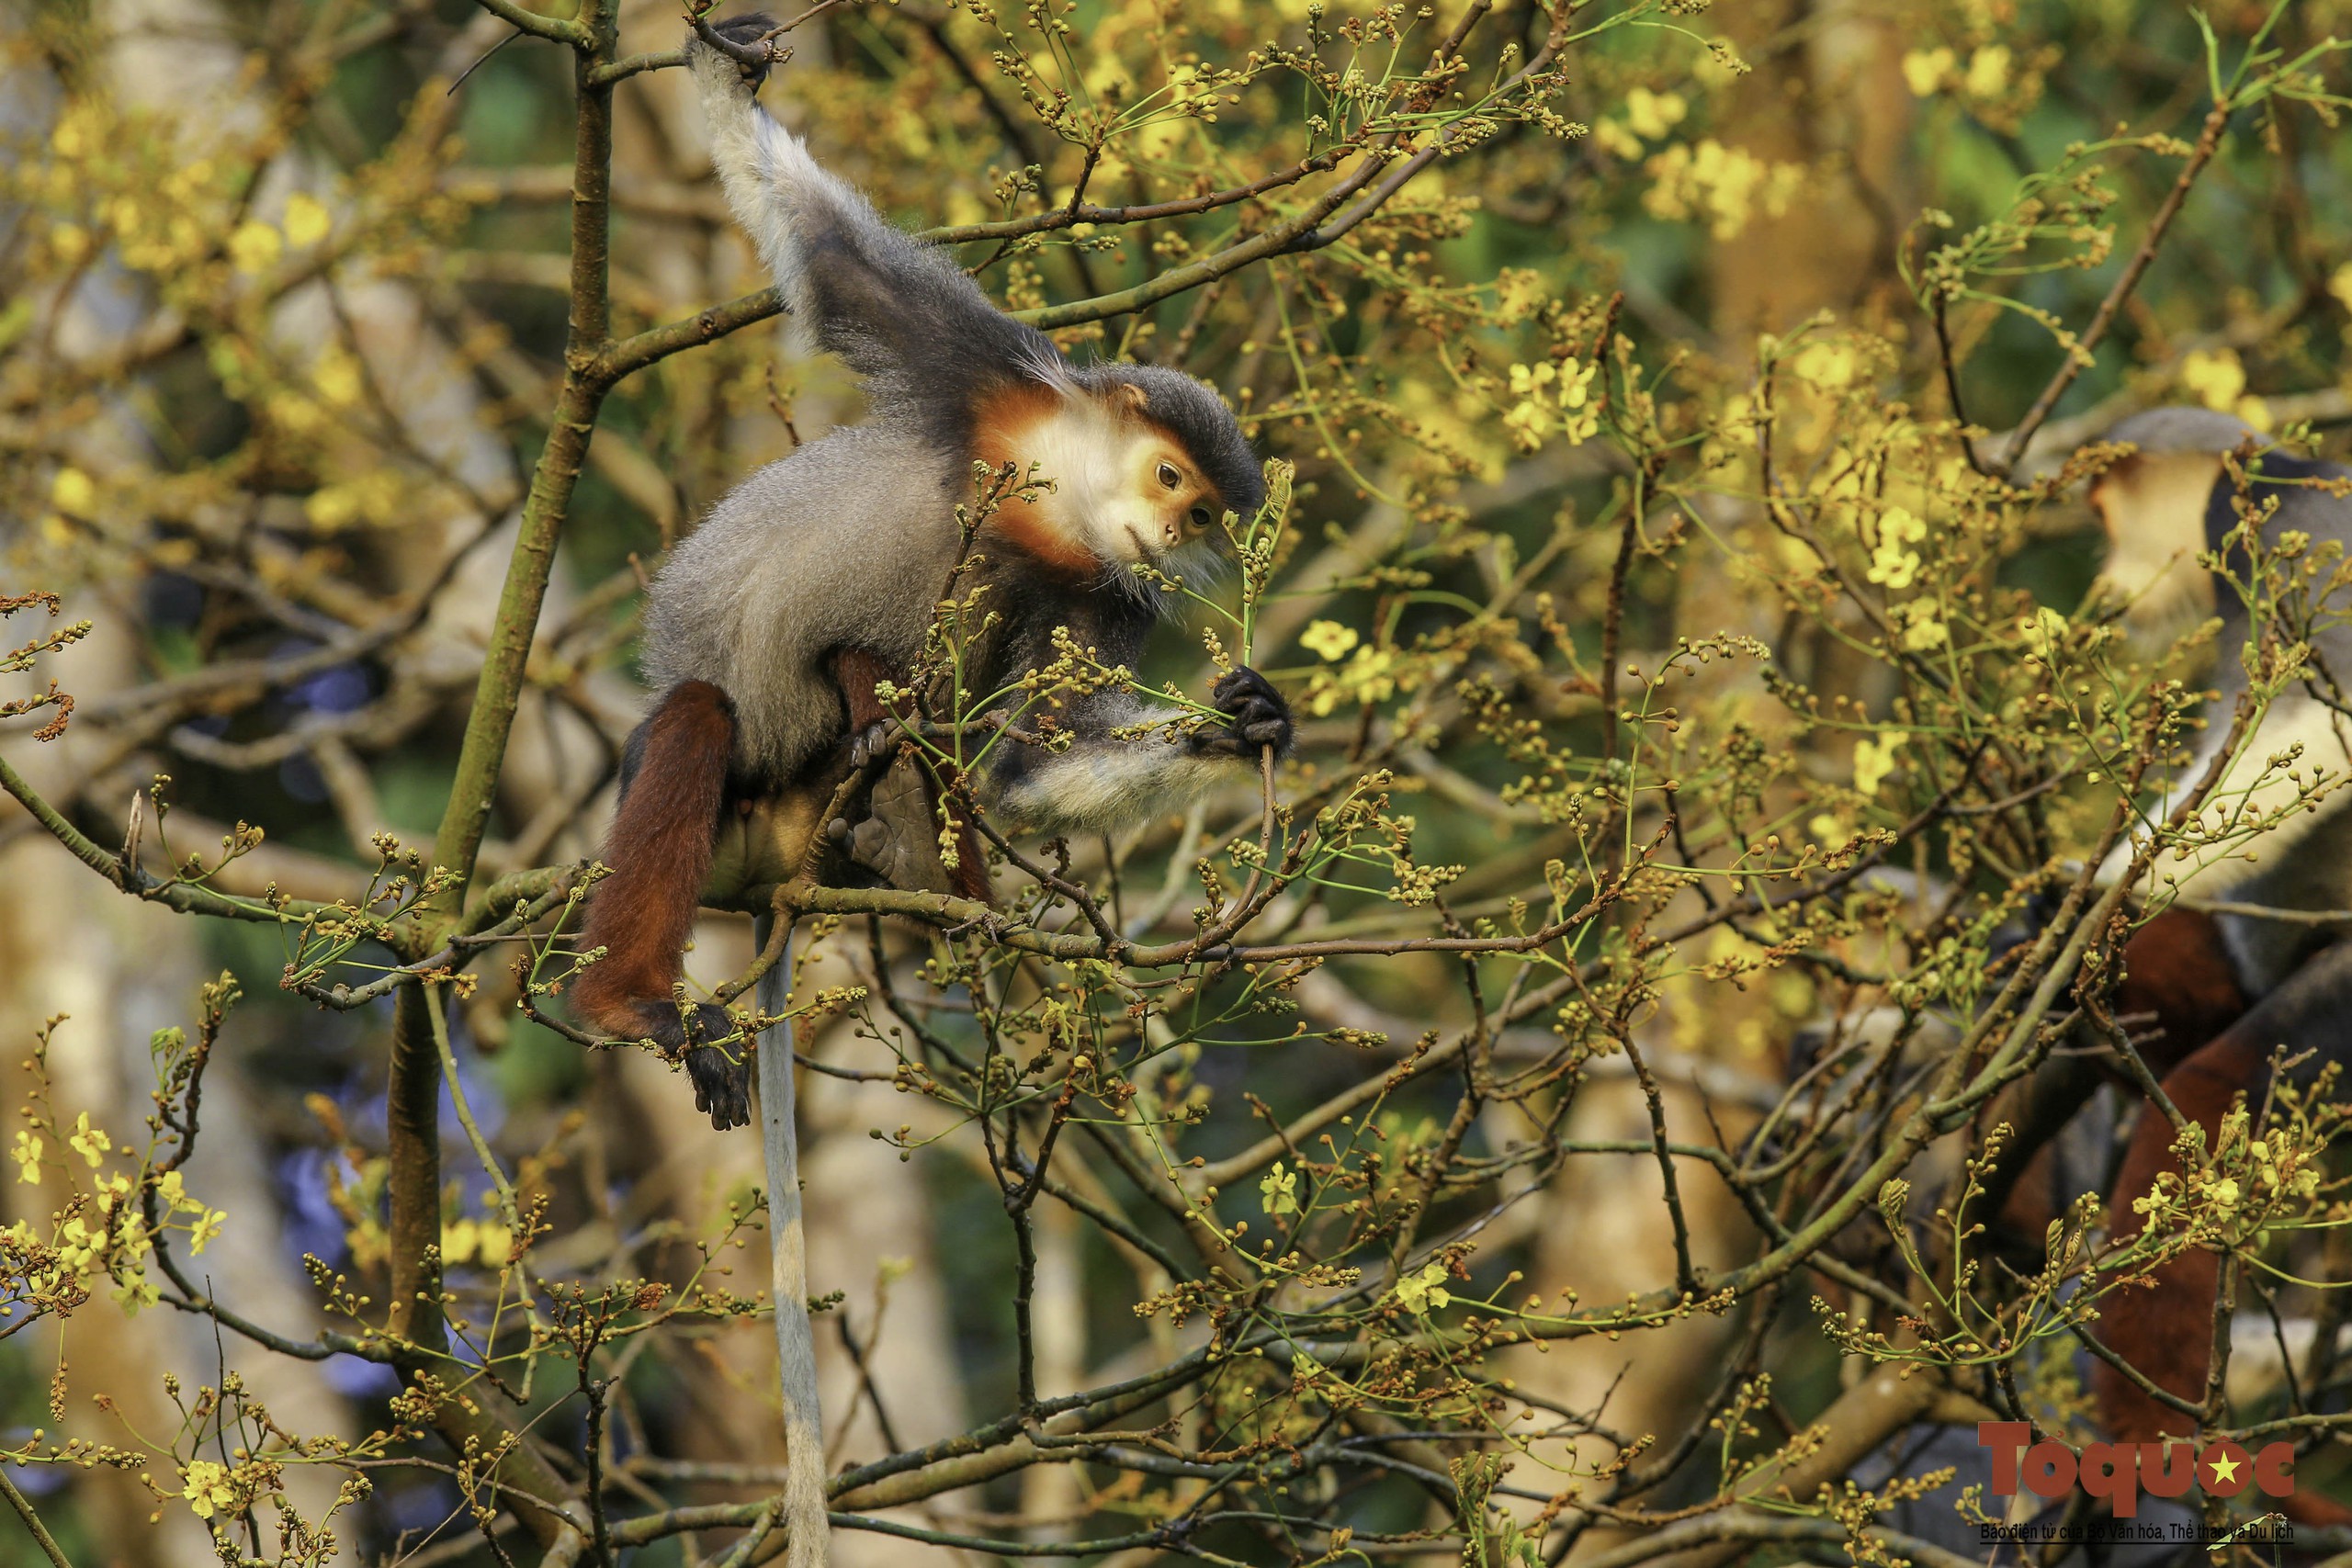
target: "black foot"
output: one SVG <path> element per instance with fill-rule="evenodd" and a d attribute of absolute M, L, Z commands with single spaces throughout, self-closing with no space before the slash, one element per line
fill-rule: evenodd
<path fill-rule="evenodd" d="M 697 1108 L 709 1115 L 714 1128 L 722 1131 L 749 1123 L 751 1077 L 748 1040 L 738 1044 L 731 1058 L 727 1050 L 712 1043 L 738 1031 L 724 1009 L 709 1003 L 693 1004 L 683 1021 L 673 1003 L 650 1002 L 639 1004 L 646 1035 L 673 1059 L 682 1059 L 694 1089 Z"/>
<path fill-rule="evenodd" d="M 689 1047 L 684 1061 L 694 1087 L 697 1109 L 708 1113 L 715 1130 L 722 1131 L 750 1123 L 750 1064 L 745 1058 L 729 1058 L 722 1049 L 709 1046 Z"/>
<path fill-rule="evenodd" d="M 1274 687 L 1254 670 L 1241 667 L 1219 679 L 1212 692 L 1213 705 L 1227 718 L 1227 728 L 1222 732 L 1203 730 L 1193 740 L 1193 750 L 1201 754 L 1255 758 L 1263 747 L 1272 747 L 1278 756 L 1287 752 L 1293 740 L 1293 723 L 1287 705 Z"/>

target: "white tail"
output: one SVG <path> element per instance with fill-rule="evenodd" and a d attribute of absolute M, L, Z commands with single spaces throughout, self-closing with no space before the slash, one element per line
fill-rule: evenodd
<path fill-rule="evenodd" d="M 808 216 L 810 208 L 863 202 L 863 197 L 816 163 L 800 139 L 768 115 L 733 61 L 707 47 L 694 45 L 690 51 L 715 165 L 730 209 L 797 318 L 805 318 L 799 286 L 806 265 L 802 237 L 812 226 Z"/>
<path fill-rule="evenodd" d="M 829 1560 L 822 1429 L 812 1330 L 807 1305 L 806 1247 L 797 1167 L 792 1025 L 785 1021 L 762 1035 L 756 1055 L 758 1092 L 767 1190 L 772 1258 L 771 1289 L 786 1448 L 783 1516 L 789 1568 L 823 1568 Z M 785 1012 L 789 1001 L 791 960 L 789 936 L 777 964 L 761 979 L 754 997 L 762 1012 Z M 766 915 L 757 923 L 757 939 L 764 948 L 775 917 Z"/>

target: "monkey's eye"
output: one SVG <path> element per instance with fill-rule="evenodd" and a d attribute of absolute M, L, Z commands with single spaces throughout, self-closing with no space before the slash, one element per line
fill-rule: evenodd
<path fill-rule="evenodd" d="M 1164 461 L 1159 464 L 1157 470 L 1157 478 L 1163 487 L 1173 490 L 1181 483 L 1182 477 L 1178 469 L 1172 465 Z"/>
<path fill-rule="evenodd" d="M 1189 518 L 1193 525 L 1197 529 L 1205 531 L 1210 525 L 1212 521 L 1209 510 L 1204 506 L 1195 506 L 1189 512 Z"/>

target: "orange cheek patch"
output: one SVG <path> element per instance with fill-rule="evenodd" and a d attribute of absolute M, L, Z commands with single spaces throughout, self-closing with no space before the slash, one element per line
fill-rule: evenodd
<path fill-rule="evenodd" d="M 1049 388 L 1033 385 L 1006 389 L 984 400 L 978 410 L 973 436 L 973 457 L 999 470 L 1011 462 L 1022 479 L 1040 443 L 1035 437 L 1039 426 L 1064 412 L 1060 395 Z M 1049 513 L 1057 498 L 1049 491 L 1032 498 L 1010 494 L 1000 504 L 989 525 L 989 531 L 1018 550 L 1054 570 L 1074 576 L 1092 576 L 1103 564 Z"/>
<path fill-rule="evenodd" d="M 1067 536 L 1051 522 L 1039 516 L 1035 505 L 1009 503 L 999 511 L 993 522 L 994 532 L 1015 548 L 1048 568 L 1074 577 L 1093 577 L 1104 565 L 1091 551 Z"/>

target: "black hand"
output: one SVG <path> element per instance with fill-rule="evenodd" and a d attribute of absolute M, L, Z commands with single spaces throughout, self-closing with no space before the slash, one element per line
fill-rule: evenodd
<path fill-rule="evenodd" d="M 735 44 L 750 45 L 775 28 L 775 20 L 764 13 L 751 12 L 707 23 L 713 30 Z"/>
<path fill-rule="evenodd" d="M 1202 731 L 1194 736 L 1193 748 L 1197 753 L 1255 758 L 1262 748 L 1272 747 L 1278 756 L 1287 753 L 1293 740 L 1293 724 L 1287 705 L 1274 687 L 1254 670 L 1244 667 L 1221 677 L 1212 691 L 1213 704 L 1228 720 L 1225 732 Z"/>
<path fill-rule="evenodd" d="M 711 30 L 733 44 L 748 47 L 753 45 L 775 27 L 775 20 L 763 13 L 751 12 L 707 23 Z M 739 60 L 738 63 L 749 84 L 755 89 L 763 83 L 767 73 L 765 62 L 756 66 L 743 65 Z"/>

